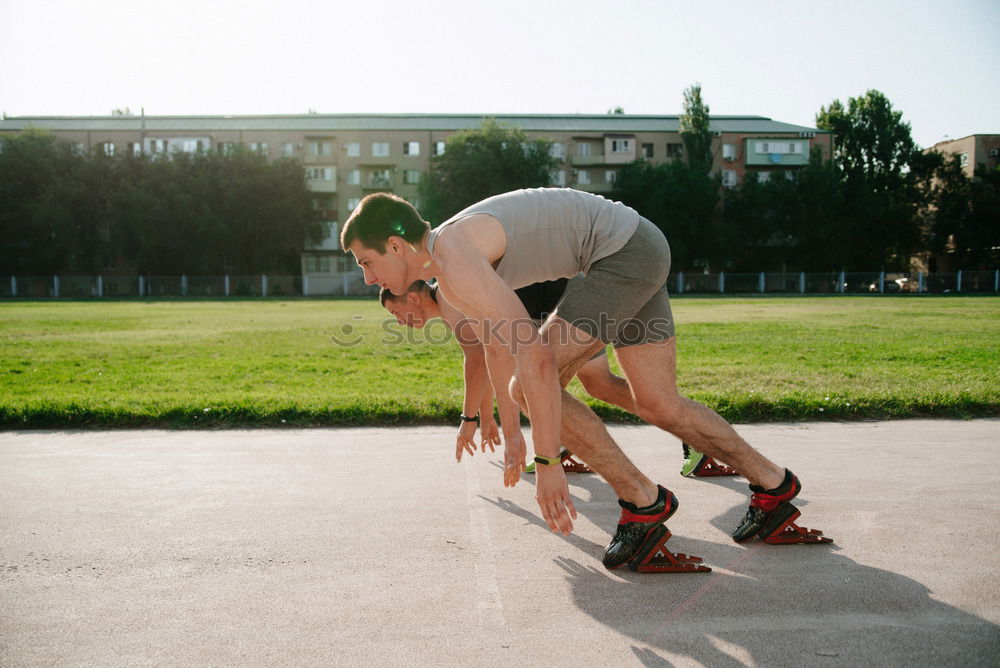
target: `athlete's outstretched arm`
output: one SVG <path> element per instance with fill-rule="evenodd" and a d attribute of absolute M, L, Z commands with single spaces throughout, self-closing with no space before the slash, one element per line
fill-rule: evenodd
<path fill-rule="evenodd" d="M 497 346 L 516 358 L 517 374 L 532 422 L 532 437 L 535 454 L 558 460 L 560 452 L 561 387 L 554 355 L 542 342 L 524 307 L 512 289 L 497 275 L 487 257 L 478 251 L 474 242 L 457 230 L 450 234 L 438 236 L 435 254 L 441 271 L 437 281 L 447 300 L 467 316 L 479 318 L 484 328 L 483 343 L 486 347 Z M 568 534 L 572 531 L 572 519 L 576 517 L 562 466 L 537 466 L 536 497 L 544 518 L 552 530 Z"/>

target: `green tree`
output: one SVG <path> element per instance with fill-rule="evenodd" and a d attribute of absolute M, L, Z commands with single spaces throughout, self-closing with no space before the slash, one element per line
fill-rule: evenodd
<path fill-rule="evenodd" d="M 204 157 L 221 184 L 222 200 L 214 211 L 213 227 L 228 240 L 225 246 L 237 271 L 248 273 L 262 273 L 278 268 L 296 273 L 304 240 L 320 241 L 324 229 L 312 204 L 312 196 L 307 189 L 302 165 L 296 160 L 284 159 L 268 163 L 265 157 L 255 152 L 239 150 L 225 156 L 214 154 Z"/>
<path fill-rule="evenodd" d="M 822 271 L 839 269 L 843 265 L 844 247 L 844 212 L 841 182 L 831 163 L 824 160 L 820 147 L 813 147 L 808 165 L 794 172 L 776 173 L 768 181 L 760 181 L 756 173 L 751 173 L 740 187 L 726 190 L 723 233 L 720 241 L 725 244 L 730 269 L 737 271 Z"/>
<path fill-rule="evenodd" d="M 227 154 L 207 153 L 161 156 L 105 155 L 101 150 L 84 156 L 71 145 L 42 132 L 27 131 L 5 139 L 0 156 L 0 231 L 7 241 L 0 248 L 0 273 L 26 275 L 100 272 L 110 259 L 118 259 L 144 274 L 221 273 L 231 264 L 234 271 L 250 273 L 298 272 L 299 255 L 306 240 L 318 241 L 323 234 L 301 164 L 283 159 L 269 164 L 263 156 L 243 150 Z"/>
<path fill-rule="evenodd" d="M 454 134 L 447 139 L 444 153 L 431 159 L 430 171 L 422 181 L 419 188 L 422 216 L 436 224 L 441 222 L 466 207 L 487 197 L 516 189 L 548 186 L 551 182 L 551 174 L 558 163 L 550 154 L 551 141 L 530 139 L 522 129 L 500 123 L 491 118 L 484 118 L 479 129 L 465 130 Z"/>
<path fill-rule="evenodd" d="M 901 111 L 895 110 L 891 102 L 878 90 L 868 90 L 865 95 L 858 98 L 849 98 L 846 108 L 839 100 L 835 100 L 827 107 L 822 107 L 816 118 L 817 127 L 834 132 L 834 161 L 848 180 L 863 178 L 875 189 L 885 191 L 898 185 L 918 150 L 912 138 L 910 125 L 903 120 Z"/>
<path fill-rule="evenodd" d="M 912 167 L 922 165 L 917 148 L 912 139 L 909 125 L 881 92 L 869 89 L 863 97 L 849 99 L 846 106 L 838 100 L 821 109 L 816 118 L 817 127 L 834 132 L 834 161 L 842 179 L 848 216 L 843 227 L 845 246 L 842 268 L 851 270 L 880 268 L 906 269 L 920 242 L 919 212 L 922 207 L 920 182 L 927 174 Z"/>
<path fill-rule="evenodd" d="M 949 256 L 955 268 L 981 269 L 996 268 L 1000 262 L 1000 254 L 996 249 L 1000 248 L 1000 169 L 989 170 L 982 164 L 977 165 L 972 179 L 966 175 L 958 155 L 944 156 L 932 152 L 937 160 L 927 218 L 927 248 L 935 254 Z"/>
<path fill-rule="evenodd" d="M 707 174 L 711 170 L 712 160 L 711 148 L 712 134 L 710 129 L 709 106 L 703 102 L 700 84 L 696 83 L 684 91 L 683 107 L 684 111 L 679 120 L 679 128 L 690 168 L 695 171 Z"/>
<path fill-rule="evenodd" d="M 636 161 L 622 167 L 617 174 L 612 197 L 632 207 L 662 230 L 671 245 L 672 270 L 700 270 L 723 261 L 723 247 L 717 243 L 719 219 L 717 213 L 720 184 L 719 178 L 693 169 L 678 160 L 653 166 L 645 161 Z"/>
<path fill-rule="evenodd" d="M 84 158 L 69 143 L 57 141 L 50 133 L 31 129 L 2 139 L 3 145 L 0 151 L 0 232 L 5 240 L 0 246 L 0 272 L 7 275 L 16 274 L 26 275 L 51 274 L 63 271 L 69 267 L 74 248 L 76 232 L 72 197 Z"/>

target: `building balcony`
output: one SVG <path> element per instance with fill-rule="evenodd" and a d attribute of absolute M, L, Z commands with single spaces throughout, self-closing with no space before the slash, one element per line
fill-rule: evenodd
<path fill-rule="evenodd" d="M 394 188 L 393 179 L 382 177 L 373 177 L 365 180 L 362 184 L 362 190 L 381 191 L 391 190 Z"/>
<path fill-rule="evenodd" d="M 578 190 L 591 193 L 600 194 L 610 193 L 614 189 L 614 184 L 605 182 L 606 183 L 596 183 L 582 184 L 576 183 L 572 185 L 572 188 Z"/>
<path fill-rule="evenodd" d="M 745 140 L 745 164 L 755 166 L 802 166 L 808 164 L 810 144 L 808 139 L 790 138 L 767 138 L 763 139 L 754 138 Z"/>
<path fill-rule="evenodd" d="M 307 185 L 310 191 L 314 192 L 331 193 L 336 193 L 337 189 L 336 180 L 316 180 L 307 180 Z"/>
<path fill-rule="evenodd" d="M 598 166 L 607 164 L 606 157 L 603 153 L 598 155 L 580 156 L 572 156 L 570 160 L 571 164 L 575 167 Z"/>

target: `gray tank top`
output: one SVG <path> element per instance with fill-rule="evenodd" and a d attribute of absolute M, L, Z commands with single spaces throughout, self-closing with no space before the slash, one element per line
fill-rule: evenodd
<path fill-rule="evenodd" d="M 507 249 L 496 269 L 497 273 L 513 290 L 538 282 L 572 277 L 580 273 L 587 273 L 593 263 L 614 253 L 623 247 L 638 227 L 640 216 L 636 211 L 620 203 L 608 200 L 600 196 L 568 188 L 540 188 L 514 191 L 488 198 L 463 210 L 429 233 L 426 247 L 432 253 L 437 234 L 447 225 L 475 214 L 487 214 L 499 220 L 507 236 Z"/>

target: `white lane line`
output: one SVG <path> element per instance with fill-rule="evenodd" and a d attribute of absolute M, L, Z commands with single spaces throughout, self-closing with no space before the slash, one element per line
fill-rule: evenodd
<path fill-rule="evenodd" d="M 466 473 L 469 512 L 470 530 L 474 565 L 478 589 L 477 610 L 481 628 L 495 630 L 506 624 L 496 573 L 496 553 L 481 492 L 478 474 L 479 464 L 485 458 L 461 463 Z"/>

